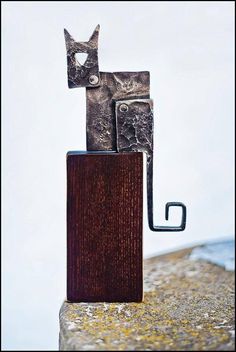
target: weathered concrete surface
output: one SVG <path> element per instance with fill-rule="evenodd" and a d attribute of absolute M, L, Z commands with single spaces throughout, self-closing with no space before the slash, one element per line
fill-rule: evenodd
<path fill-rule="evenodd" d="M 114 304 L 98 303 L 88 304 L 82 303 L 73 304 L 64 302 L 60 312 L 60 350 L 173 350 L 185 351 L 196 350 L 234 350 L 234 273 L 226 271 L 221 267 L 202 261 L 193 261 L 188 258 L 191 249 L 189 249 L 146 260 L 144 264 L 144 303 Z"/>

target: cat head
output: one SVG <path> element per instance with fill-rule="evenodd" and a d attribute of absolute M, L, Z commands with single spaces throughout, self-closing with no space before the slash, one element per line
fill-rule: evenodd
<path fill-rule="evenodd" d="M 98 39 L 100 26 L 98 24 L 88 42 L 76 42 L 66 29 L 64 29 L 65 41 L 66 42 L 67 60 L 68 84 L 69 88 L 84 87 L 98 87 L 100 84 L 100 79 L 98 61 Z M 84 63 L 80 63 L 75 54 L 81 54 L 79 53 L 87 54 L 87 57 Z"/>

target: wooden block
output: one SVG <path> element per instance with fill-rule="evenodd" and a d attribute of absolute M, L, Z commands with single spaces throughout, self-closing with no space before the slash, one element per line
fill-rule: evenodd
<path fill-rule="evenodd" d="M 142 247 L 143 205 L 143 153 L 89 152 L 68 152 L 67 157 L 67 300 L 74 302 L 141 302 L 143 295 L 143 251 Z"/>

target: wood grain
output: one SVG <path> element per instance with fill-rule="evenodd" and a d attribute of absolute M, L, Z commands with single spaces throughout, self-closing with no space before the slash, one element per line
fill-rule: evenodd
<path fill-rule="evenodd" d="M 143 154 L 139 153 L 85 152 L 87 153 L 73 152 L 67 154 L 67 299 L 72 302 L 142 302 L 143 290 L 143 272 L 142 233 L 143 201 Z"/>

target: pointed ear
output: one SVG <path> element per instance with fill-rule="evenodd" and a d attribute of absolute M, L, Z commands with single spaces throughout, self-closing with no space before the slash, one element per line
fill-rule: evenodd
<path fill-rule="evenodd" d="M 90 43 L 93 43 L 97 48 L 98 46 L 98 39 L 100 27 L 100 25 L 98 24 L 95 29 L 89 40 Z"/>
<path fill-rule="evenodd" d="M 73 38 L 66 29 L 64 29 L 64 33 L 66 45 L 66 46 L 68 49 L 70 45 L 76 41 L 73 39 Z"/>

